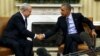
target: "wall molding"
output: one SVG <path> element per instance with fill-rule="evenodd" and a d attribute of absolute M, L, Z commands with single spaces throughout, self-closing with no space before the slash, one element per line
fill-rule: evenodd
<path fill-rule="evenodd" d="M 60 7 L 62 5 L 60 4 L 29 4 L 33 7 Z M 72 7 L 82 7 L 82 4 L 71 4 Z M 18 7 L 22 6 L 23 3 L 17 3 L 16 6 Z"/>

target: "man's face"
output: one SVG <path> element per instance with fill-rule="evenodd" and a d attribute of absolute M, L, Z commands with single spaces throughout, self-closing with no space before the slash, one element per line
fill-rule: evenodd
<path fill-rule="evenodd" d="M 61 6 L 61 15 L 64 16 L 68 16 L 70 14 L 70 10 L 66 7 L 65 6 Z"/>
<path fill-rule="evenodd" d="M 32 9 L 30 6 L 29 8 L 25 10 L 25 16 L 28 17 L 31 15 Z"/>

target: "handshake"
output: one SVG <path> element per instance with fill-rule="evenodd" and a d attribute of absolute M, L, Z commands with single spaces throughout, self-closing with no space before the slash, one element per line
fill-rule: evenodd
<path fill-rule="evenodd" d="M 45 37 L 45 35 L 43 34 L 35 34 L 36 39 L 41 40 L 43 40 Z"/>

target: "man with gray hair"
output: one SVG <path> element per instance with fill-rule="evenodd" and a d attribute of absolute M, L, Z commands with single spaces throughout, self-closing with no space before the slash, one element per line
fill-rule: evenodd
<path fill-rule="evenodd" d="M 3 36 L 2 40 L 2 44 L 8 47 L 9 47 L 14 51 L 15 55 L 16 56 L 33 56 L 32 51 L 33 44 L 32 41 L 28 41 L 27 38 L 27 37 L 31 37 L 33 40 L 34 38 L 40 40 L 42 39 L 38 37 L 38 35 L 27 30 L 27 17 L 31 14 L 32 8 L 31 6 L 25 3 L 20 7 L 20 11 L 16 13 L 12 16 L 8 22 L 8 23 L 5 30 L 4 31 L 2 38 Z"/>

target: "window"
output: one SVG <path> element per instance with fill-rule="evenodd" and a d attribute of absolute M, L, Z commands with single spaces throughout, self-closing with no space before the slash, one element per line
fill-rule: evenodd
<path fill-rule="evenodd" d="M 53 3 L 59 4 L 60 3 L 69 3 L 73 4 L 78 3 L 81 1 L 79 0 L 17 0 L 18 2 L 27 3 L 41 3 L 43 4 L 46 3 L 44 4 L 48 3 L 52 4 Z"/>

